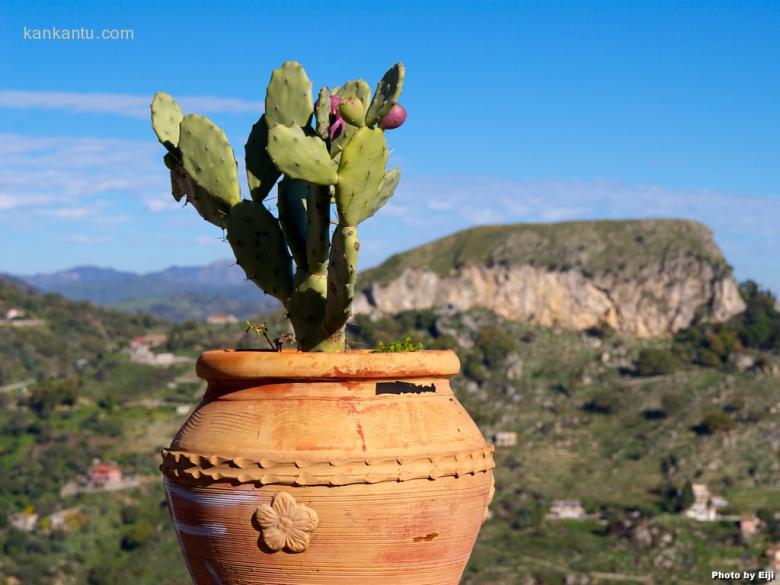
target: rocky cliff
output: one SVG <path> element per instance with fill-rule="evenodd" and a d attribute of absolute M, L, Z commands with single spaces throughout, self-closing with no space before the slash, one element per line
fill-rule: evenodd
<path fill-rule="evenodd" d="M 506 318 L 571 329 L 582 329 L 606 323 L 619 332 L 642 337 L 664 336 L 675 332 L 698 320 L 722 321 L 745 310 L 734 279 L 708 228 L 696 222 L 675 220 L 577 222 L 478 227 L 455 234 L 390 258 L 380 266 L 360 274 L 354 312 L 378 315 L 406 310 L 451 305 L 464 309 L 480 305 Z"/>

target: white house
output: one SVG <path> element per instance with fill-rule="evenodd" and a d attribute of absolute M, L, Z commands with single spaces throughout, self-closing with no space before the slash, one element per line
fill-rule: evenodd
<path fill-rule="evenodd" d="M 548 512 L 547 517 L 551 519 L 581 519 L 586 516 L 586 512 L 579 500 L 557 500 L 552 502 Z"/>

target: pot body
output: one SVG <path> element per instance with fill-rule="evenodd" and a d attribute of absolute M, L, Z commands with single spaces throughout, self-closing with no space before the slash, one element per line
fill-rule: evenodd
<path fill-rule="evenodd" d="M 170 511 L 190 573 L 196 585 L 383 585 L 457 585 L 467 563 L 493 493 L 493 450 L 452 392 L 448 379 L 460 369 L 456 355 L 446 350 L 393 354 L 358 352 L 336 354 L 218 351 L 203 353 L 198 363 L 198 374 L 209 382 L 206 395 L 163 454 L 162 468 Z"/>

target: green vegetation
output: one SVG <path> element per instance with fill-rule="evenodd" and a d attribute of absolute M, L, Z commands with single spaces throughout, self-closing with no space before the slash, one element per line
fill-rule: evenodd
<path fill-rule="evenodd" d="M 381 341 L 377 343 L 375 352 L 386 353 L 411 352 L 423 350 L 423 344 L 419 342 L 414 344 L 411 335 L 404 338 L 387 344 Z"/>
<path fill-rule="evenodd" d="M 638 355 L 636 366 L 638 375 L 643 376 L 653 376 L 670 374 L 679 367 L 679 361 L 671 351 L 661 348 L 650 347 L 641 349 Z"/>
<path fill-rule="evenodd" d="M 748 281 L 740 285 L 740 293 L 746 304 L 746 310 L 725 323 L 716 324 L 704 323 L 695 325 L 677 334 L 675 349 L 679 356 L 686 360 L 700 365 L 712 367 L 727 367 L 733 355 L 746 350 L 777 352 L 780 348 L 780 313 L 777 309 L 777 301 L 771 293 L 761 289 L 754 281 Z M 756 363 L 760 367 L 764 363 L 762 358 Z"/>
<path fill-rule="evenodd" d="M 116 350 L 134 337 L 148 332 L 160 324 L 156 319 L 145 315 L 129 315 L 114 311 L 102 310 L 89 303 L 83 302 L 74 303 L 54 294 L 35 294 L 0 278 L 0 308 L 23 308 L 28 319 L 42 321 L 39 325 L 24 327 L 14 327 L 0 323 L 0 386 L 32 378 L 63 375 L 74 370 L 78 359 L 93 359 Z"/>
<path fill-rule="evenodd" d="M 373 321 L 360 315 L 350 327 L 350 346 L 368 348 L 397 343 L 456 349 L 464 372 L 452 381 L 456 394 L 486 435 L 499 431 L 516 431 L 519 445 L 496 450 L 496 496 L 462 583 L 472 585 L 564 584 L 568 582 L 633 582 L 651 576 L 655 583 L 706 583 L 711 570 L 761 568 L 768 545 L 780 539 L 780 473 L 777 424 L 778 348 L 768 340 L 777 314 L 766 305 L 767 294 L 742 286 L 756 308 L 725 326 L 734 327 L 739 352 L 749 351 L 761 367 L 738 370 L 725 357 L 712 368 L 691 357 L 699 344 L 689 332 L 673 340 L 639 340 L 617 336 L 606 328 L 576 333 L 506 321 L 487 311 L 411 311 Z M 11 371 L 40 378 L 25 391 L 0 393 L 0 552 L 0 577 L 17 576 L 25 584 L 185 585 L 190 582 L 168 514 L 158 472 L 159 453 L 186 418 L 175 406 L 194 406 L 205 387 L 194 375 L 192 363 L 160 368 L 132 362 L 122 349 L 133 336 L 148 332 L 137 319 L 52 297 L 59 314 L 90 315 L 92 326 L 66 329 L 47 312 L 46 298 L 3 284 L 14 296 L 10 306 L 25 306 L 34 316 L 46 314 L 57 337 L 49 356 L 33 352 L 26 345 L 4 345 L 4 364 L 27 364 Z M 268 343 L 237 324 L 184 323 L 176 326 L 149 320 L 151 329 L 168 337 L 159 350 L 194 357 L 202 350 L 226 346 L 264 348 Z M 735 522 L 699 523 L 679 515 L 693 500 L 692 483 L 703 483 L 730 502 L 728 513 L 755 512 L 765 527 L 751 539 L 742 538 Z M 59 498 L 61 486 L 86 470 L 94 458 L 117 461 L 125 473 L 147 478 L 139 487 L 112 493 L 91 493 Z M 552 500 L 579 498 L 591 519 L 556 521 L 544 518 Z M 27 509 L 41 515 L 35 531 L 25 533 L 10 526 L 6 515 Z M 77 506 L 81 513 L 68 529 L 52 529 L 47 514 Z M 263 316 L 271 340 L 284 334 L 283 314 Z M 62 376 L 53 364 L 72 364 L 74 356 L 87 358 L 89 363 L 64 369 Z M 84 356 L 73 349 L 93 347 L 101 347 Z"/>

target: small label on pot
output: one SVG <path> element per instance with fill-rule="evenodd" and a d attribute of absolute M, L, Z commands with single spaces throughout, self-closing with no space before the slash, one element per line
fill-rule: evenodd
<path fill-rule="evenodd" d="M 380 382 L 376 384 L 376 394 L 411 394 L 434 393 L 436 392 L 436 387 L 433 383 L 428 386 L 398 381 L 393 382 Z"/>

